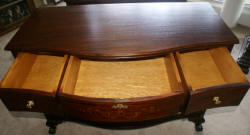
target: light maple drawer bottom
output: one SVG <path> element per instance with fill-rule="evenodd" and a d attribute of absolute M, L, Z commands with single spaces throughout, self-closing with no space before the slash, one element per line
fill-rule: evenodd
<path fill-rule="evenodd" d="M 225 106 L 229 106 L 238 105 L 246 93 L 250 86 L 248 80 L 232 57 L 226 47 L 216 48 L 207 50 L 190 52 L 182 53 L 177 53 L 177 59 L 179 67 L 180 73 L 182 76 L 182 81 L 185 86 L 186 90 L 189 94 L 189 99 L 187 103 L 186 113 L 190 113 L 210 108 Z"/>
<path fill-rule="evenodd" d="M 43 55 L 39 55 L 28 53 L 19 53 L 16 59 L 5 76 L 0 85 L 0 97 L 10 111 L 25 111 L 40 112 L 50 114 L 70 115 L 70 116 L 86 120 L 108 122 L 126 122 L 141 121 L 161 118 L 182 113 L 188 114 L 211 108 L 225 106 L 238 105 L 244 96 L 250 86 L 248 81 L 225 47 L 221 47 L 207 50 L 188 52 L 176 52 L 176 58 L 172 52 L 164 57 L 142 60 L 120 61 L 92 61 L 78 58 L 74 56 L 66 57 Z"/>
<path fill-rule="evenodd" d="M 75 117 L 87 120 L 109 122 L 128 122 L 148 120 L 154 119 L 177 114 L 184 105 L 184 92 L 181 84 L 173 54 L 170 54 L 165 57 L 147 60 L 129 61 L 122 61 L 118 62 L 114 61 L 91 61 L 78 59 L 77 57 L 71 56 L 68 64 L 59 94 L 59 97 L 66 114 Z"/>
<path fill-rule="evenodd" d="M 51 114 L 57 114 L 60 110 L 60 106 L 56 100 L 55 101 L 56 94 L 61 76 L 66 62 L 67 56 L 63 57 L 55 56 L 43 55 L 39 55 L 28 53 L 19 53 L 17 57 L 14 62 L 9 69 L 9 70 L 1 82 L 0 87 L 0 97 L 4 103 L 10 111 L 24 111 L 41 112 Z"/>

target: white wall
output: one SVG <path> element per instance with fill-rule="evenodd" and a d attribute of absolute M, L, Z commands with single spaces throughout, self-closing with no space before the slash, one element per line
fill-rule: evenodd
<path fill-rule="evenodd" d="M 250 9 L 248 8 L 244 8 L 242 13 L 238 21 L 238 24 L 244 25 L 245 26 L 250 27 Z M 211 2 L 213 3 L 210 3 L 218 14 L 220 14 L 222 8 L 222 4 L 221 3 L 217 3 Z"/>
<path fill-rule="evenodd" d="M 246 10 L 245 9 L 242 13 L 240 18 L 239 19 L 238 23 L 242 25 L 250 27 L 250 11 Z"/>

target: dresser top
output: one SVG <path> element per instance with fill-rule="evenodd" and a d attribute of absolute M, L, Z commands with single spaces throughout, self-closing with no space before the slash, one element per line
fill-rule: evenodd
<path fill-rule="evenodd" d="M 71 54 L 82 58 L 97 59 L 122 59 L 143 58 L 161 56 L 174 51 L 185 50 L 197 48 L 206 48 L 231 45 L 238 43 L 238 40 L 235 36 L 219 16 L 208 3 L 141 3 L 119 4 L 108 4 L 88 5 L 64 7 L 43 8 L 36 11 L 33 14 L 20 29 L 14 37 L 6 47 L 5 50 L 18 51 L 45 52 L 51 52 L 61 54 Z"/>

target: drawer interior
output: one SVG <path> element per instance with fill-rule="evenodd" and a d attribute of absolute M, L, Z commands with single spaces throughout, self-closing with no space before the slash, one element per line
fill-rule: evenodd
<path fill-rule="evenodd" d="M 181 69 L 184 76 L 185 82 L 187 83 L 188 87 L 192 89 L 194 91 L 203 88 L 219 85 L 237 83 L 244 82 L 248 82 L 247 78 L 245 76 L 237 64 L 232 57 L 229 51 L 224 47 L 219 47 L 221 48 L 217 48 L 206 50 L 198 51 L 183 53 L 177 53 L 177 58 L 180 65 L 180 71 Z"/>
<path fill-rule="evenodd" d="M 153 96 L 170 93 L 178 90 L 182 90 L 181 83 L 176 65 L 173 54 L 164 57 L 146 60 L 130 61 L 96 61 L 82 60 L 71 55 L 61 87 L 61 92 L 65 94 L 75 95 L 79 96 L 95 98 L 129 98 L 140 97 Z"/>
<path fill-rule="evenodd" d="M 0 88 L 6 88 L 21 89 L 30 90 L 41 91 L 51 93 L 55 93 L 58 87 L 59 81 L 60 80 L 63 68 L 64 68 L 67 57 L 66 54 L 64 57 L 54 56 L 43 55 L 39 55 L 28 53 L 19 53 L 13 64 L 11 66 L 9 70 L 3 79 L 0 85 Z"/>

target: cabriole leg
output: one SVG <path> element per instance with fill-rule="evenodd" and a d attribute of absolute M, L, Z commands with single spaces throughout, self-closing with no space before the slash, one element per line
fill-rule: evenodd
<path fill-rule="evenodd" d="M 49 127 L 49 134 L 51 134 L 51 135 L 56 133 L 56 128 L 58 124 L 62 123 L 63 119 L 62 121 L 62 118 L 52 115 L 45 114 L 46 120 L 47 118 L 46 125 L 47 126 Z"/>
<path fill-rule="evenodd" d="M 190 114 L 188 117 L 188 120 L 193 122 L 195 125 L 195 130 L 198 131 L 202 131 L 203 130 L 202 123 L 206 122 L 205 121 L 204 116 L 206 110 L 201 111 Z"/>

